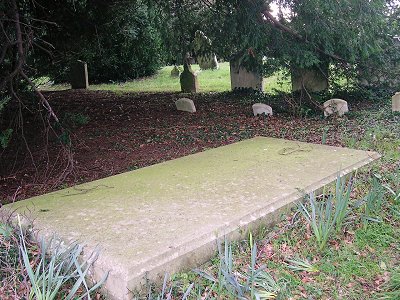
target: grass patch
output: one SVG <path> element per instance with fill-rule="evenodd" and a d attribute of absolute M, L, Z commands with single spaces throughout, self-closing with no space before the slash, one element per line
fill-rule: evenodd
<path fill-rule="evenodd" d="M 391 245 L 396 242 L 395 235 L 396 236 L 400 237 L 400 232 L 394 228 L 390 224 L 382 223 L 374 223 L 365 228 L 364 227 L 356 230 L 355 235 L 356 239 L 356 243 L 359 248 L 364 249 L 367 247 L 372 247 L 376 249 L 385 249 L 391 246 Z M 398 238 L 397 242 L 399 242 Z"/>
<path fill-rule="evenodd" d="M 398 268 L 392 272 L 390 281 L 388 283 L 385 287 L 385 291 L 380 299 L 381 299 L 393 300 L 400 299 L 400 268 Z"/>
<path fill-rule="evenodd" d="M 104 90 L 116 92 L 180 92 L 180 83 L 179 78 L 170 76 L 173 66 L 167 66 L 162 68 L 153 76 L 119 83 L 113 82 L 102 84 L 91 84 L 89 87 L 90 90 Z M 197 72 L 200 92 L 223 92 L 231 90 L 230 73 L 229 62 L 224 62 L 219 64 L 220 68 L 217 70 L 201 70 L 197 64 L 193 65 L 192 66 L 193 71 Z M 279 73 L 265 79 L 265 92 L 271 93 L 275 90 L 290 91 L 290 80 L 284 77 L 283 73 Z M 42 90 L 60 90 L 69 89 L 71 85 L 65 84 L 57 84 L 55 85 L 43 84 L 44 80 L 42 78 L 40 82 Z M 89 83 L 90 81 L 90 73 L 89 75 Z"/>

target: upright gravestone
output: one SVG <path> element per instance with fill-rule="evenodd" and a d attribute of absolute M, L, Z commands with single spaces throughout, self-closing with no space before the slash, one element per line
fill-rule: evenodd
<path fill-rule="evenodd" d="M 197 30 L 195 34 L 195 38 L 193 42 L 194 48 L 194 49 L 200 69 L 204 70 L 209 69 L 218 69 L 219 67 L 217 59 L 215 54 L 212 49 L 212 45 L 211 41 L 202 31 L 198 30 Z"/>
<path fill-rule="evenodd" d="M 318 69 L 292 68 L 291 73 L 292 91 L 299 91 L 305 89 L 310 92 L 317 92 L 325 90 L 328 88 L 328 69 L 324 72 Z"/>
<path fill-rule="evenodd" d="M 70 80 L 72 89 L 87 89 L 89 86 L 88 80 L 88 76 L 87 63 L 79 60 L 76 61 L 76 62 L 71 65 L 70 74 Z"/>
<path fill-rule="evenodd" d="M 241 66 L 238 60 L 231 60 L 230 63 L 230 70 L 231 86 L 232 90 L 243 88 L 256 90 L 263 91 L 264 89 L 264 80 L 261 74 L 247 70 L 244 66 Z"/>
<path fill-rule="evenodd" d="M 392 111 L 395 112 L 400 112 L 400 92 L 396 92 L 398 93 L 394 93 L 396 94 L 392 96 Z"/>
<path fill-rule="evenodd" d="M 181 91 L 185 93 L 194 93 L 198 92 L 199 88 L 197 75 L 192 70 L 190 65 L 186 62 L 184 64 L 184 69 L 180 76 Z"/>

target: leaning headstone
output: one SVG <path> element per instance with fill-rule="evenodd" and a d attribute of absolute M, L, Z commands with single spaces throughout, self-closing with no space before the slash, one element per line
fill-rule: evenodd
<path fill-rule="evenodd" d="M 261 74 L 247 70 L 244 66 L 240 66 L 239 60 L 231 60 L 230 63 L 230 70 L 231 86 L 232 90 L 243 88 L 246 89 L 250 89 L 262 91 L 264 90 L 264 80 Z"/>
<path fill-rule="evenodd" d="M 396 94 L 392 96 L 392 111 L 395 112 L 400 112 L 400 92 L 396 92 L 398 93 L 394 93 Z"/>
<path fill-rule="evenodd" d="M 186 62 L 184 64 L 184 70 L 181 74 L 180 77 L 181 91 L 187 93 L 194 93 L 198 92 L 199 88 L 197 75 L 192 70 L 190 65 Z"/>
<path fill-rule="evenodd" d="M 318 69 L 310 69 L 296 68 L 292 68 L 291 73 L 292 91 L 299 91 L 305 89 L 310 92 L 317 92 L 325 90 L 328 88 L 328 69 L 325 70 L 325 73 Z"/>
<path fill-rule="evenodd" d="M 330 99 L 323 104 L 324 109 L 324 113 L 325 117 L 335 114 L 339 116 L 342 116 L 349 111 L 347 102 L 345 100 L 339 99 Z"/>
<path fill-rule="evenodd" d="M 79 60 L 77 61 L 71 65 L 70 74 L 70 81 L 72 89 L 87 89 L 89 86 L 88 79 L 88 75 L 87 64 L 84 62 Z"/>
<path fill-rule="evenodd" d="M 213 52 L 211 40 L 202 32 L 202 31 L 198 30 L 195 33 L 195 38 L 193 42 L 194 48 L 194 49 L 200 69 L 204 70 L 209 69 L 218 69 L 219 67 L 217 59 L 215 53 Z"/>
<path fill-rule="evenodd" d="M 261 103 L 255 103 L 257 104 L 253 104 L 252 107 L 254 116 L 256 116 L 260 114 L 271 115 L 273 115 L 273 112 L 271 106 Z"/>
<path fill-rule="evenodd" d="M 180 73 L 180 71 L 178 67 L 178 66 L 175 65 L 171 71 L 170 76 L 173 77 L 179 77 Z"/>
<path fill-rule="evenodd" d="M 185 98 L 181 98 L 176 101 L 175 102 L 175 103 L 177 110 L 182 111 L 190 112 L 192 113 L 196 112 L 196 109 L 194 103 L 191 99 Z"/>

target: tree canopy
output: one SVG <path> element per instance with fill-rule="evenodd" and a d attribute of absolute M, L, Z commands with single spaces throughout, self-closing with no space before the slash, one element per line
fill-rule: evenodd
<path fill-rule="evenodd" d="M 216 54 L 225 61 L 236 57 L 245 67 L 269 74 L 279 69 L 293 67 L 312 68 L 330 64 L 340 71 L 345 71 L 354 76 L 361 74 L 393 71 L 399 64 L 399 48 L 396 37 L 399 27 L 399 2 L 395 0 L 342 0 L 338 1 L 314 0 L 200 0 L 111 0 L 66 0 L 11 0 L 0 3 L 0 64 L 0 88 L 2 108 L 7 100 L 21 99 L 17 91 L 36 90 L 32 80 L 41 76 L 47 76 L 56 81 L 66 81 L 71 61 L 80 59 L 88 62 L 91 81 L 98 82 L 125 80 L 153 74 L 161 65 L 181 62 L 185 54 L 193 48 L 192 42 L 196 31 L 201 29 L 211 41 Z M 55 117 L 45 99 L 39 95 L 40 103 Z M 272 1 L 279 9 L 278 14 L 273 14 L 270 9 Z"/>
<path fill-rule="evenodd" d="M 256 54 L 267 59 L 264 67 L 268 69 L 287 67 L 291 65 L 303 68 L 317 67 L 328 62 L 349 71 L 357 67 L 367 68 L 371 59 L 384 58 L 383 54 L 394 48 L 395 44 L 394 38 L 398 24 L 399 2 L 382 0 L 374 1 L 352 0 L 333 1 L 315 0 L 298 1 L 294 0 L 282 0 L 276 1 L 281 12 L 275 17 L 269 9 L 271 1 L 245 1 L 217 0 L 211 7 L 212 21 L 213 28 L 209 31 L 223 55 L 238 53 L 242 50 L 249 49 L 254 51 L 242 51 L 245 56 Z M 386 56 L 387 61 L 395 57 L 390 57 Z"/>
<path fill-rule="evenodd" d="M 23 46 L 24 63 L 33 67 L 26 75 L 37 76 L 47 75 L 58 81 L 66 80 L 70 62 L 77 59 L 88 61 L 91 72 L 91 80 L 97 82 L 124 80 L 153 74 L 161 65 L 182 60 L 186 52 L 191 50 L 195 32 L 200 29 L 212 40 L 217 56 L 227 60 L 239 54 L 244 63 L 257 68 L 264 57 L 264 68 L 271 71 L 291 64 L 301 67 L 312 67 L 328 61 L 339 66 L 348 68 L 357 65 L 367 66 L 372 58 L 376 61 L 386 59 L 394 45 L 394 37 L 398 28 L 399 4 L 397 0 L 378 0 L 374 1 L 354 0 L 329 1 L 319 0 L 278 0 L 273 2 L 280 8 L 281 13 L 273 15 L 270 10 L 271 1 L 261 0 L 173 0 L 169 1 L 153 0 L 67 0 L 42 0 L 34 2 L 29 0 L 11 0 L 1 4 L 2 44 L 1 68 L 2 78 L 8 78 L 7 74 L 13 73 L 19 47 L 18 40 L 18 31 L 15 26 L 15 9 L 19 12 L 21 35 Z M 2 89 L 7 85 L 2 81 Z"/>

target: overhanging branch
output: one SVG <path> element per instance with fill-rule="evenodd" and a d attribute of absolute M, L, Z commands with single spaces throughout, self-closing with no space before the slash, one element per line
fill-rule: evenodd
<path fill-rule="evenodd" d="M 296 39 L 311 45 L 315 48 L 316 51 L 324 55 L 333 59 L 341 62 L 342 63 L 348 63 L 345 59 L 337 55 L 329 53 L 318 47 L 306 38 L 299 33 L 293 29 L 283 24 L 272 15 L 269 9 L 269 5 L 265 4 L 262 8 L 261 15 L 264 17 L 262 18 L 263 22 L 268 22 L 268 21 L 276 28 L 291 35 Z"/>

